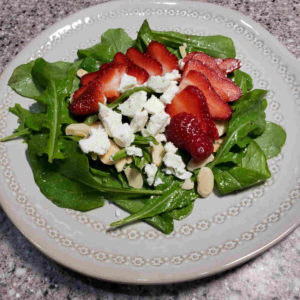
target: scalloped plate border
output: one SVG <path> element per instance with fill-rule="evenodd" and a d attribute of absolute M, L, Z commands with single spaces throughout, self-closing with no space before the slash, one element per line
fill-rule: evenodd
<path fill-rule="evenodd" d="M 109 267 L 103 266 L 101 268 L 101 272 L 95 270 L 87 269 L 78 257 L 72 257 L 72 261 L 62 250 L 59 254 L 52 254 L 58 251 L 57 246 L 47 241 L 40 235 L 34 235 L 35 230 L 27 225 L 23 219 L 17 219 L 10 207 L 9 203 L 0 195 L 0 201 L 5 211 L 9 217 L 22 233 L 29 240 L 44 253 L 60 263 L 72 269 L 91 276 L 104 279 L 122 282 L 139 283 L 159 283 L 176 282 L 198 278 L 210 275 L 225 270 L 243 262 L 269 248 L 283 238 L 290 232 L 299 225 L 300 221 L 293 222 L 287 226 L 282 232 L 278 233 L 277 237 L 251 253 L 235 260 L 219 266 L 216 268 L 203 272 L 191 272 L 182 278 L 182 274 L 176 275 L 170 278 L 158 278 L 157 274 L 149 277 L 146 281 L 140 282 L 139 281 L 134 272 L 128 276 L 125 270 L 125 273 L 115 274 Z M 66 21 L 74 19 L 85 11 L 87 11 L 92 8 L 87 8 L 87 9 L 70 16 L 57 23 L 41 34 L 43 37 L 48 36 L 52 33 L 53 28 L 66 23 Z M 222 8 L 225 12 L 234 14 L 237 16 L 242 17 L 255 28 L 255 27 L 259 26 L 246 17 L 236 12 Z M 192 6 L 206 7 L 212 10 L 216 6 L 209 4 L 191 2 Z M 299 196 L 299 179 L 298 183 L 294 190 L 298 196 L 290 198 L 290 204 L 293 205 Z M 274 223 L 278 221 L 277 217 L 271 215 L 261 224 Z M 278 45 L 276 46 L 286 54 L 291 57 L 287 50 L 276 41 Z M 10 63 L 5 72 L 1 75 L 0 79 L 4 74 L 8 74 L 11 71 L 13 63 Z M 232 243 L 228 243 L 226 247 L 225 243 L 225 250 L 229 250 L 236 247 Z M 37 42 L 40 36 L 37 36 L 25 49 L 30 48 L 33 42 Z M 259 31 L 264 31 L 271 39 L 275 39 L 269 34 L 263 28 L 259 27 Z M 110 2 L 96 6 L 99 8 L 106 6 L 110 6 Z M 170 262 L 176 265 L 182 263 L 176 259 Z M 133 3 L 138 5 L 138 1 L 128 1 L 129 5 Z M 242 240 L 250 240 L 249 236 L 244 236 Z M 212 252 L 207 252 L 207 255 L 215 255 L 213 249 Z M 256 232 L 262 232 L 266 229 L 262 228 Z M 133 261 L 133 265 L 139 266 L 139 262 L 135 263 Z M 18 58 L 22 56 L 23 51 L 16 57 Z M 286 210 L 284 206 L 282 206 L 282 211 Z M 84 249 L 81 255 L 84 255 Z"/>

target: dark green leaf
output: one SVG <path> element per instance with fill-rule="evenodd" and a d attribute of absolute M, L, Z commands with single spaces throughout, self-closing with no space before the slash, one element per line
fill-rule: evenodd
<path fill-rule="evenodd" d="M 234 81 L 241 89 L 243 93 L 244 94 L 252 89 L 253 87 L 252 79 L 249 74 L 246 73 L 240 70 L 235 70 L 234 73 L 233 77 Z"/>
<path fill-rule="evenodd" d="M 286 139 L 286 133 L 282 127 L 281 126 L 271 122 L 267 122 L 265 131 L 264 131 L 262 135 L 255 139 L 256 142 L 260 147 L 265 154 L 267 158 L 268 159 L 269 159 L 276 156 L 280 153 L 282 147 L 285 143 Z"/>

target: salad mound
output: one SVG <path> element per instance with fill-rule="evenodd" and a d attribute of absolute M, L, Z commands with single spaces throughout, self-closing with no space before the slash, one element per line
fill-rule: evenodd
<path fill-rule="evenodd" d="M 42 193 L 57 206 L 86 212 L 103 206 L 106 199 L 131 214 L 125 219 L 112 223 L 112 227 L 120 226 L 137 221 L 144 221 L 166 234 L 173 232 L 174 220 L 182 220 L 192 213 L 194 202 L 199 196 L 206 197 L 210 195 L 215 185 L 220 194 L 225 195 L 262 183 L 271 176 L 266 160 L 279 154 L 286 138 L 285 131 L 277 124 L 266 121 L 267 90 L 254 89 L 250 75 L 240 70 L 242 62 L 235 58 L 235 49 L 232 39 L 221 35 L 211 36 L 186 35 L 178 32 L 152 30 L 146 19 L 140 29 L 135 40 L 131 39 L 123 29 L 109 29 L 101 37 L 101 42 L 90 48 L 78 50 L 78 59 L 74 62 L 60 62 L 50 63 L 41 58 L 15 68 L 8 84 L 18 95 L 36 100 L 35 110 L 23 108 L 19 103 L 9 110 L 18 117 L 19 126 L 13 134 L 1 140 L 3 142 L 22 137 L 28 145 L 27 151 L 34 178 Z"/>

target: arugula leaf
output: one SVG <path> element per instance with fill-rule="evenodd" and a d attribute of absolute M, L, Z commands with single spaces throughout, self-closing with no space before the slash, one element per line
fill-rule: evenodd
<path fill-rule="evenodd" d="M 231 120 L 229 121 L 229 125 L 227 135 L 222 145 L 218 151 L 214 160 L 208 165 L 212 168 L 221 163 L 231 161 L 236 157 L 233 152 L 230 152 L 234 146 L 238 146 L 239 148 L 243 148 L 247 146 L 252 140 L 253 136 L 257 136 L 263 133 L 266 125 L 264 107 L 264 98 L 267 92 L 268 91 L 262 90 L 254 90 L 247 93 L 238 101 L 233 105 L 234 109 Z"/>
<path fill-rule="evenodd" d="M 243 93 L 244 94 L 249 91 L 253 88 L 253 84 L 252 79 L 249 74 L 246 73 L 240 70 L 237 70 L 233 72 L 233 79 L 236 84 L 240 87 Z"/>
<path fill-rule="evenodd" d="M 51 164 L 43 157 L 39 156 L 36 150 L 36 146 L 33 147 L 31 140 L 28 145 L 28 149 L 27 151 L 30 163 L 36 184 L 37 184 L 43 194 L 57 206 L 82 211 L 86 211 L 101 207 L 104 205 L 104 198 L 98 191 L 88 186 L 63 176 L 60 170 L 60 165 L 58 161 Z"/>
<path fill-rule="evenodd" d="M 63 175 L 73 180 L 76 180 L 84 184 L 104 193 L 110 197 L 110 193 L 114 194 L 118 194 L 120 196 L 128 195 L 132 196 L 137 195 L 155 195 L 163 193 L 157 190 L 145 189 L 124 188 L 118 179 L 114 178 L 110 173 L 103 173 L 97 172 L 97 174 L 91 172 L 89 163 L 88 158 L 78 147 L 77 143 L 72 141 L 66 141 L 65 144 L 66 151 L 65 152 L 69 155 L 60 163 L 60 170 Z"/>
<path fill-rule="evenodd" d="M 286 133 L 283 128 L 279 125 L 271 122 L 267 122 L 266 124 L 266 128 L 262 135 L 261 135 L 255 139 L 255 141 L 260 147 L 265 154 L 267 158 L 268 159 L 269 159 L 278 155 L 281 151 L 282 146 L 285 144 L 286 138 Z"/>
<path fill-rule="evenodd" d="M 174 219 L 177 220 L 182 220 L 187 217 L 191 214 L 194 206 L 194 202 L 193 202 L 188 205 L 182 208 L 175 209 L 169 212 L 168 215 Z"/>
<path fill-rule="evenodd" d="M 82 60 L 81 68 L 89 72 L 89 73 L 92 72 L 98 71 L 101 65 L 101 63 L 93 58 L 88 56 Z"/>
<path fill-rule="evenodd" d="M 165 213 L 169 212 L 175 209 L 182 208 L 189 205 L 199 197 L 193 190 L 189 191 L 184 190 L 180 188 L 182 183 L 183 182 L 170 175 L 168 176 L 160 172 L 159 176 L 163 179 L 164 184 L 158 186 L 157 189 L 163 190 L 163 194 L 159 196 L 154 196 L 149 199 L 146 204 L 142 209 L 131 215 L 127 217 L 122 220 L 114 222 L 110 225 L 113 227 L 118 226 L 122 226 L 129 223 L 148 218 Z"/>
<path fill-rule="evenodd" d="M 154 92 L 151 88 L 145 87 L 135 87 L 135 88 L 128 90 L 121 94 L 121 96 L 114 101 L 108 104 L 107 106 L 112 109 L 116 108 L 116 107 L 124 101 L 131 95 L 135 93 L 140 91 L 144 91 L 148 93 L 152 93 Z"/>
<path fill-rule="evenodd" d="M 119 52 L 125 53 L 128 48 L 133 46 L 134 42 L 123 29 L 119 28 L 117 29 L 110 29 L 103 33 L 101 37 L 101 42 L 89 48 L 85 49 L 79 49 L 77 54 L 80 59 L 87 57 L 89 57 L 101 62 L 101 63 L 108 62 L 112 61 L 115 54 Z"/>
<path fill-rule="evenodd" d="M 218 189 L 223 195 L 241 189 L 257 184 L 268 179 L 271 175 L 267 164 L 267 160 L 263 152 L 257 144 L 256 142 L 252 141 L 248 146 L 244 152 L 243 150 L 243 155 L 239 163 L 235 166 L 231 168 L 220 168 L 216 167 L 213 169 L 214 173 L 215 180 L 217 184 Z"/>
<path fill-rule="evenodd" d="M 167 214 L 163 214 L 159 215 L 156 215 L 150 218 L 147 218 L 143 220 L 156 228 L 166 234 L 168 234 L 172 232 L 174 228 L 173 219 Z M 143 208 L 146 204 L 147 203 L 147 199 L 136 200 L 126 200 L 128 199 L 122 200 L 113 200 L 112 198 L 112 202 L 118 206 L 132 214 L 137 212 Z"/>
<path fill-rule="evenodd" d="M 221 35 L 209 36 L 202 36 L 182 34 L 182 33 L 171 31 L 157 31 L 151 30 L 147 20 L 145 20 L 140 28 L 136 42 L 136 46 L 139 50 L 144 51 L 150 42 L 153 40 L 157 41 L 171 48 L 176 49 L 184 43 L 186 43 L 187 47 L 187 52 L 197 51 L 201 51 L 205 53 L 214 57 L 226 58 L 227 57 L 236 57 L 235 48 L 232 39 Z"/>

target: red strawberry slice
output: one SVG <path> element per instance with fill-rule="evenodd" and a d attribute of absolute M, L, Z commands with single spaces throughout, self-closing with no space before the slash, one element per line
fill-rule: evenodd
<path fill-rule="evenodd" d="M 166 112 L 172 117 L 178 114 L 183 112 L 190 113 L 197 117 L 199 120 L 202 131 L 214 140 L 219 138 L 218 132 L 209 112 L 207 104 L 205 97 L 201 91 L 197 87 L 190 85 L 192 86 L 188 86 L 179 93 L 173 98 L 172 103 L 166 106 Z"/>
<path fill-rule="evenodd" d="M 138 84 L 142 84 L 146 82 L 148 80 L 149 76 L 148 72 L 144 70 L 145 69 L 139 67 L 135 65 L 133 65 L 128 67 L 126 72 L 128 75 L 136 77 L 137 81 Z"/>
<path fill-rule="evenodd" d="M 212 86 L 205 76 L 201 73 L 193 70 L 187 73 L 183 78 L 179 86 L 179 90 L 183 90 L 186 86 L 193 85 L 199 88 L 205 96 L 210 114 L 213 119 L 222 120 L 227 120 L 231 117 L 232 111 L 231 107 L 217 94 Z"/>
<path fill-rule="evenodd" d="M 150 76 L 153 76 L 162 75 L 162 65 L 156 60 L 152 58 L 149 54 L 140 52 L 138 49 L 132 47 L 127 50 L 126 56 L 135 64 L 140 67 L 144 69 L 148 72 Z"/>
<path fill-rule="evenodd" d="M 162 44 L 155 41 L 151 41 L 147 48 L 147 52 L 150 56 L 158 61 L 162 66 L 163 70 L 163 74 L 168 73 L 173 71 L 171 70 L 179 70 L 178 61 L 177 57 L 169 51 L 168 50 L 165 45 Z"/>
<path fill-rule="evenodd" d="M 195 70 L 204 74 L 209 81 L 212 86 L 220 97 L 227 102 L 232 101 L 236 101 L 242 96 L 242 92 L 240 88 L 231 80 L 224 75 L 223 74 L 223 78 L 218 75 L 214 70 L 209 67 L 205 65 L 200 61 L 191 59 L 185 65 L 183 71 L 183 75 L 187 74 L 190 70 Z"/>
<path fill-rule="evenodd" d="M 100 75 L 95 79 L 95 81 L 101 83 L 102 89 L 104 94 L 107 98 L 108 102 L 112 102 L 113 101 L 120 96 L 120 92 L 118 91 L 123 74 L 125 73 L 127 68 L 125 65 L 119 64 L 114 64 L 102 70 L 101 71 Z"/>
<path fill-rule="evenodd" d="M 216 58 L 215 60 L 221 70 L 226 74 L 230 73 L 240 68 L 241 66 L 241 61 L 237 59 L 233 58 L 219 59 Z"/>
<path fill-rule="evenodd" d="M 100 71 L 96 71 L 96 72 L 89 73 L 81 77 L 80 82 L 82 87 L 85 86 L 86 86 L 91 82 L 97 77 L 98 77 L 100 73 L 98 72 Z"/>
<path fill-rule="evenodd" d="M 192 114 L 187 113 L 183 112 L 173 116 L 169 125 L 166 129 L 166 134 L 167 140 L 172 142 L 176 147 L 183 149 L 189 152 L 192 157 L 197 159 L 202 160 L 208 157 L 213 151 L 213 144 L 211 139 L 202 131 L 201 127 L 201 123 L 197 117 Z"/>
<path fill-rule="evenodd" d="M 115 63 L 123 64 L 127 66 L 131 66 L 135 64 L 124 54 L 120 52 L 117 52 L 114 57 L 113 60 L 114 64 Z"/>
<path fill-rule="evenodd" d="M 100 67 L 99 71 L 106 69 L 114 65 L 114 63 L 113 62 L 109 62 L 107 63 L 103 63 Z"/>
<path fill-rule="evenodd" d="M 73 97 L 72 95 L 72 99 L 73 101 L 77 99 L 78 97 L 79 99 L 79 96 L 83 94 L 88 87 L 88 85 L 84 85 L 86 86 L 83 86 L 74 92 Z"/>
<path fill-rule="evenodd" d="M 93 114 L 98 112 L 98 102 L 105 103 L 105 96 L 104 96 L 102 88 L 101 83 L 96 80 L 95 80 L 85 87 L 85 91 L 77 98 L 73 102 L 69 104 L 69 110 L 72 114 L 77 115 L 81 115 L 81 116 Z"/>
<path fill-rule="evenodd" d="M 183 59 L 184 63 L 186 63 L 191 60 L 198 60 L 202 62 L 205 65 L 209 67 L 214 70 L 217 74 L 224 78 L 224 74 L 222 70 L 220 68 L 215 58 L 212 57 L 202 52 L 190 52 L 192 53 L 188 53 L 186 57 Z"/>

